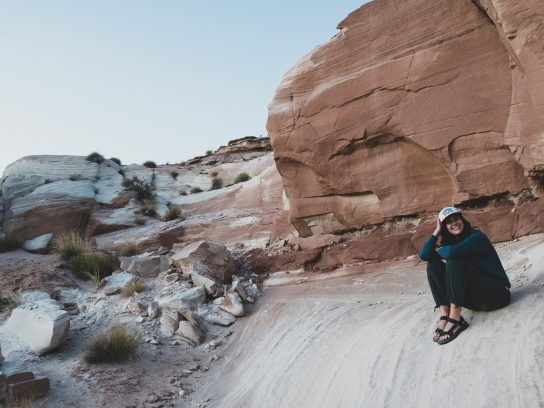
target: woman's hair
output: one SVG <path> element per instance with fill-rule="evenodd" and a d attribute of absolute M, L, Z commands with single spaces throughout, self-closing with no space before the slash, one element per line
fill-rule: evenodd
<path fill-rule="evenodd" d="M 474 229 L 471 225 L 462 215 L 458 214 L 462 221 L 464 226 L 462 231 L 460 235 L 453 236 L 447 229 L 446 225 L 445 220 L 441 223 L 440 232 L 441 240 L 440 245 L 447 245 L 456 244 L 462 241 L 471 234 Z"/>

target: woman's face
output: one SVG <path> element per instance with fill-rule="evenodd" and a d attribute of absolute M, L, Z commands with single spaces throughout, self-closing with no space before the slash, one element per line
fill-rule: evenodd
<path fill-rule="evenodd" d="M 445 220 L 444 221 L 446 225 L 447 231 L 451 234 L 455 236 L 461 234 L 464 228 L 464 224 L 461 216 L 457 214 L 454 214 L 449 217 Z"/>

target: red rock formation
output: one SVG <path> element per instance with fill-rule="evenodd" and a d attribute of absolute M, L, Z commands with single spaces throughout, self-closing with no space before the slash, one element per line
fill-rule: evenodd
<path fill-rule="evenodd" d="M 504 193 L 515 194 L 530 187 L 538 194 L 537 178 L 544 167 L 544 119 L 536 113 L 544 111 L 544 3 L 538 0 L 457 0 L 407 0 L 376 0 L 353 12 L 338 25 L 340 32 L 326 44 L 316 47 L 285 75 L 269 108 L 268 128 L 277 165 L 289 199 L 292 223 L 302 236 L 339 231 L 370 224 L 378 224 L 393 217 L 433 212 L 444 206 Z"/>

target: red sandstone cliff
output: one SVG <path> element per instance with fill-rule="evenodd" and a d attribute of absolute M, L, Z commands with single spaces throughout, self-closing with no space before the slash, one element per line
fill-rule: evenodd
<path fill-rule="evenodd" d="M 499 204 L 501 215 L 507 217 L 508 233 L 497 233 L 495 239 L 510 239 L 520 230 L 536 232 L 534 225 L 537 202 L 518 209 L 520 195 L 533 200 L 539 196 L 544 165 L 544 28 L 544 2 L 537 0 L 435 0 L 376 0 L 353 12 L 338 25 L 340 32 L 327 43 L 316 47 L 285 75 L 269 108 L 268 126 L 277 166 L 289 199 L 292 222 L 302 236 L 331 232 L 381 223 L 394 217 L 423 216 L 451 203 L 463 206 L 492 197 L 506 197 Z"/>

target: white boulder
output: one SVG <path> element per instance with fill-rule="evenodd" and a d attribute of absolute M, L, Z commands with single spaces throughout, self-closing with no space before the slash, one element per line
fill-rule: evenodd
<path fill-rule="evenodd" d="M 49 297 L 47 293 L 39 292 L 27 293 L 21 297 L 22 305 L 14 309 L 10 317 L 2 327 L 0 331 L 16 336 L 39 355 L 43 354 L 61 345 L 67 337 L 70 323 L 70 316 L 66 311 L 61 309 L 61 305 Z"/>
<path fill-rule="evenodd" d="M 24 250 L 31 253 L 46 253 L 47 251 L 53 235 L 52 233 L 48 233 L 39 236 L 31 240 L 24 241 L 23 248 Z"/>
<path fill-rule="evenodd" d="M 216 299 L 214 302 L 216 304 L 223 310 L 237 317 L 243 316 L 245 313 L 242 301 L 238 293 L 236 292 L 229 292 L 224 296 Z"/>
<path fill-rule="evenodd" d="M 127 285 L 137 280 L 139 278 L 131 273 L 125 272 L 114 272 L 112 275 L 104 278 L 101 284 L 101 287 L 105 294 L 110 295 L 114 295 L 120 293 L 123 288 Z"/>

